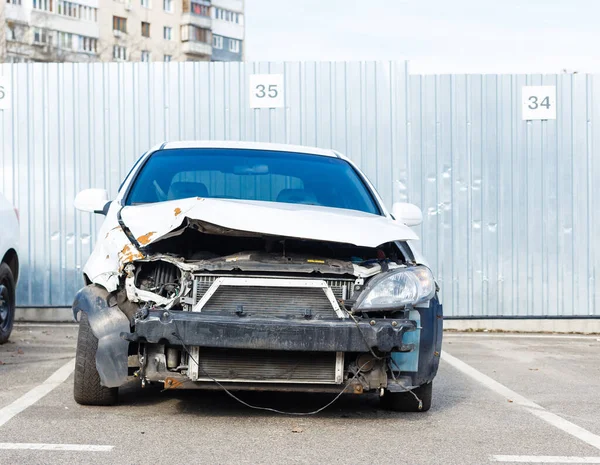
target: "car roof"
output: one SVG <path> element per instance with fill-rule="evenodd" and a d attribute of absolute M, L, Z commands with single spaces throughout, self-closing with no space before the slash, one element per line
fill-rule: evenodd
<path fill-rule="evenodd" d="M 166 142 L 159 147 L 163 150 L 195 148 L 217 148 L 251 150 L 263 150 L 283 152 L 290 152 L 339 158 L 339 156 L 335 151 L 328 149 L 323 149 L 314 147 L 286 144 L 280 144 L 259 142 L 241 141 L 173 141 L 171 142 Z"/>

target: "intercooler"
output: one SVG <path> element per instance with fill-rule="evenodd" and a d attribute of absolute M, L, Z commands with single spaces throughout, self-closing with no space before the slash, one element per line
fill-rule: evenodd
<path fill-rule="evenodd" d="M 315 352 L 283 352 L 255 350 L 222 349 L 195 347 L 191 349 L 188 376 L 194 381 L 209 381 L 215 379 L 221 382 L 280 383 L 323 384 L 340 384 L 343 380 L 343 354 L 339 353 Z"/>

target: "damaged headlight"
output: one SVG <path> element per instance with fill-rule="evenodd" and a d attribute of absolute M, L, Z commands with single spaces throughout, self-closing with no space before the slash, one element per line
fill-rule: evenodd
<path fill-rule="evenodd" d="M 427 267 L 421 266 L 415 266 L 382 273 L 371 280 L 357 301 L 356 308 L 362 310 L 377 310 L 401 307 L 408 305 L 413 305 L 430 300 L 435 295 L 435 282 L 432 273 Z"/>

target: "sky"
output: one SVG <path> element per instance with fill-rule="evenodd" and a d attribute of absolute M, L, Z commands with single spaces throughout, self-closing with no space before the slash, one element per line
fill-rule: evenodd
<path fill-rule="evenodd" d="M 409 60 L 409 72 L 418 74 L 467 73 L 519 73 L 600 72 L 600 0 L 364 0 L 359 2 L 352 0 L 246 0 L 246 59 L 250 61 Z"/>

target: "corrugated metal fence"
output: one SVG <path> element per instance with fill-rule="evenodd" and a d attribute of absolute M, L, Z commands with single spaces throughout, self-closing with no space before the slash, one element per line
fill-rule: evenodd
<path fill-rule="evenodd" d="M 76 192 L 86 187 L 105 187 L 113 194 L 134 160 L 153 144 L 167 139 L 221 139 L 281 142 L 336 148 L 357 162 L 378 188 L 387 203 L 409 200 L 424 209 L 425 221 L 421 228 L 422 246 L 441 283 L 446 313 L 454 316 L 600 315 L 600 291 L 595 278 L 600 262 L 600 161 L 594 151 L 600 142 L 593 123 L 600 120 L 600 77 L 580 75 L 538 76 L 407 76 L 405 62 L 385 63 L 283 63 L 55 64 L 0 65 L 1 73 L 12 81 L 12 109 L 0 112 L 0 190 L 20 208 L 22 232 L 22 276 L 17 295 L 21 306 L 68 306 L 82 282 L 80 274 L 102 218 L 74 212 L 71 204 Z M 525 122 L 521 120 L 521 89 L 523 85 L 557 85 L 557 120 Z M 284 73 L 286 108 L 257 110 L 249 108 L 249 74 Z"/>

